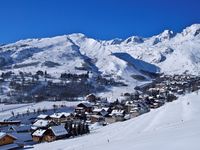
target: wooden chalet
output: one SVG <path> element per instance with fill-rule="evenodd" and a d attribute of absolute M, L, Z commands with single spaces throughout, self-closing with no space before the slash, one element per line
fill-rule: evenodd
<path fill-rule="evenodd" d="M 92 112 L 92 105 L 91 104 L 87 102 L 83 102 L 83 103 L 78 104 L 76 110 L 75 108 L 76 113 L 77 111 L 80 112 L 78 111 L 84 112 L 82 111 L 90 113 Z"/>
<path fill-rule="evenodd" d="M 60 125 L 58 126 L 53 126 L 48 129 L 45 134 L 45 141 L 50 142 L 58 139 L 67 138 L 68 136 L 68 132 L 65 128 L 64 126 Z"/>
<path fill-rule="evenodd" d="M 34 142 L 40 142 L 44 141 L 44 134 L 46 131 L 46 129 L 37 129 L 36 131 L 32 133 L 32 138 Z"/>
<path fill-rule="evenodd" d="M 0 132 L 0 146 L 14 143 L 15 140 L 17 140 L 17 138 L 9 134 L 3 133 L 5 132 Z"/>
<path fill-rule="evenodd" d="M 33 130 L 42 129 L 47 129 L 48 127 L 56 125 L 56 123 L 54 121 L 50 120 L 38 120 L 32 125 L 31 129 Z"/>
<path fill-rule="evenodd" d="M 69 137 L 68 135 L 68 131 L 66 130 L 64 126 L 60 125 L 58 126 L 52 126 L 47 129 L 39 129 L 35 131 L 32 135 L 33 141 L 38 142 L 45 142 L 43 141 L 50 142 L 55 141 L 55 140 Z"/>
<path fill-rule="evenodd" d="M 2 132 L 0 132 L 0 149 L 3 150 L 7 150 L 16 149 L 23 148 L 24 145 L 22 144 L 16 143 L 14 142 L 18 139 L 17 138 L 9 134 Z"/>
<path fill-rule="evenodd" d="M 64 113 L 55 113 L 50 116 L 51 119 L 55 122 L 60 124 L 61 123 L 66 122 L 66 121 L 71 119 L 71 114 L 70 113 L 66 113 L 62 112 Z"/>

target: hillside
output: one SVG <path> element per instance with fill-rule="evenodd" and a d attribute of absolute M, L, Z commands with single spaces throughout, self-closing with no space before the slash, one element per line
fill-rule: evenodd
<path fill-rule="evenodd" d="M 48 149 L 71 150 L 94 150 L 92 149 L 99 150 L 101 149 L 106 150 L 114 149 L 117 150 L 121 150 L 123 147 L 127 150 L 131 150 L 135 149 L 140 150 L 148 150 L 146 149 L 159 150 L 161 149 L 166 150 L 178 150 L 176 149 L 186 150 L 190 149 L 194 150 L 198 150 L 199 146 L 200 134 L 199 130 L 200 124 L 200 120 L 197 114 L 200 114 L 200 106 L 199 95 L 196 93 L 192 93 L 181 97 L 178 100 L 168 104 L 158 109 L 152 110 L 151 112 L 125 122 L 120 122 L 95 130 L 91 134 L 82 137 L 56 141 L 51 143 L 44 143 L 35 145 L 31 149 L 39 150 L 40 149 Z"/>
<path fill-rule="evenodd" d="M 136 60 L 136 65 L 138 60 L 146 61 L 143 65 L 147 63 L 153 64 L 161 68 L 161 72 L 170 73 L 182 73 L 186 71 L 194 74 L 198 74 L 198 69 L 200 58 L 199 54 L 200 42 L 200 24 L 195 24 L 189 27 L 188 27 L 181 32 L 176 34 L 171 31 L 167 30 L 160 34 L 147 38 L 138 37 L 136 36 L 130 37 L 125 40 L 117 39 L 106 41 L 89 38 L 84 35 L 79 33 L 77 34 L 66 35 L 49 38 L 37 39 L 32 39 L 22 40 L 15 43 L 0 46 L 0 65 L 2 69 L 9 69 L 33 71 L 37 69 L 46 70 L 55 73 L 66 71 L 67 72 L 76 72 L 82 70 L 89 70 L 96 73 L 103 74 L 114 74 L 120 76 L 129 75 L 142 69 L 133 67 L 130 63 L 123 59 L 114 56 L 112 53 L 123 53 L 132 57 Z M 159 71 L 159 69 L 154 70 L 154 72 Z"/>
<path fill-rule="evenodd" d="M 61 73 L 84 74 L 90 71 L 89 84 L 96 86 L 96 81 L 99 76 L 109 80 L 117 82 L 124 85 L 119 87 L 111 85 L 112 86 L 104 86 L 104 91 L 99 95 L 104 95 L 114 100 L 124 92 L 133 92 L 134 87 L 137 85 L 144 84 L 151 81 L 157 73 L 174 74 L 180 74 L 185 73 L 198 75 L 200 68 L 200 24 L 194 24 L 185 29 L 180 33 L 174 33 L 170 30 L 166 30 L 162 33 L 148 38 L 144 38 L 136 36 L 133 36 L 123 40 L 121 39 L 115 39 L 106 41 L 104 40 L 98 40 L 90 38 L 83 34 L 79 33 L 48 38 L 36 39 L 29 39 L 23 40 L 13 43 L 0 46 L 0 72 L 13 71 L 18 74 L 20 72 L 35 73 L 39 70 L 46 71 L 53 77 L 60 80 Z M 7 83 L 2 85 L 4 94 L 8 92 Z"/>

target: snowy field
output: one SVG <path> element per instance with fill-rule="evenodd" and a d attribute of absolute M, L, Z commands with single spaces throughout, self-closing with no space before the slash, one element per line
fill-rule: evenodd
<path fill-rule="evenodd" d="M 165 105 L 148 113 L 128 121 L 115 123 L 105 127 L 92 131 L 91 134 L 80 137 L 56 141 L 51 143 L 43 143 L 28 147 L 26 148 L 28 149 L 43 150 L 41 149 L 62 150 L 119 150 L 123 149 L 130 150 L 186 150 L 190 149 L 193 150 L 199 150 L 200 144 L 200 116 L 199 118 L 200 110 L 200 97 L 197 93 L 193 93 L 188 95 L 180 97 L 177 101 L 172 102 Z"/>
<path fill-rule="evenodd" d="M 7 119 L 12 116 L 12 115 L 11 111 L 12 112 L 13 110 L 14 114 L 21 113 L 19 114 L 26 113 L 28 109 L 31 112 L 35 111 L 33 110 L 36 109 L 34 110 L 41 109 L 53 109 L 53 105 L 55 104 L 56 105 L 65 105 L 69 107 L 71 107 L 76 106 L 79 102 L 80 101 L 75 102 L 59 101 L 55 102 L 45 101 L 43 102 L 37 103 L 21 104 L 12 104 L 10 105 L 0 104 L 0 119 L 1 121 L 5 119 Z"/>

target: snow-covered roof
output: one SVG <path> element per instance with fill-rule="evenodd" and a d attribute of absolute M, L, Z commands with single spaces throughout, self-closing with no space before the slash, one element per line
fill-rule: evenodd
<path fill-rule="evenodd" d="M 134 102 L 132 101 L 126 101 L 125 104 L 127 106 L 135 106 Z"/>
<path fill-rule="evenodd" d="M 40 114 L 40 115 L 36 117 L 39 119 L 45 119 L 50 115 Z"/>
<path fill-rule="evenodd" d="M 52 118 L 57 118 L 66 117 L 70 116 L 70 113 L 67 113 L 63 112 L 61 113 L 55 113 L 50 116 Z"/>
<path fill-rule="evenodd" d="M 83 110 L 83 107 L 77 107 L 74 109 L 79 110 Z"/>
<path fill-rule="evenodd" d="M 40 129 L 36 130 L 32 135 L 32 136 L 36 136 L 40 137 L 44 135 L 42 134 L 44 134 L 46 130 Z"/>
<path fill-rule="evenodd" d="M 33 130 L 35 130 L 39 127 L 33 126 L 31 126 L 32 131 Z"/>
<path fill-rule="evenodd" d="M 93 93 L 86 95 L 85 98 L 88 99 L 86 98 L 92 96 L 96 97 L 95 94 L 91 94 Z"/>
<path fill-rule="evenodd" d="M 4 132 L 0 132 L 0 139 L 1 139 L 6 136 L 9 136 L 12 137 L 15 141 L 17 138 L 11 135 Z"/>
<path fill-rule="evenodd" d="M 0 139 L 4 137 L 6 134 L 5 132 L 0 132 Z"/>
<path fill-rule="evenodd" d="M 118 115 L 122 116 L 124 112 L 124 110 L 120 110 L 114 109 L 111 113 L 111 115 Z"/>
<path fill-rule="evenodd" d="M 67 135 L 68 133 L 64 126 L 62 125 L 58 125 L 60 126 L 53 126 L 48 128 L 51 129 L 55 136 Z"/>
<path fill-rule="evenodd" d="M 48 126 L 51 121 L 45 120 L 37 120 L 33 125 L 33 126 L 38 127 L 44 127 Z"/>
<path fill-rule="evenodd" d="M 104 109 L 100 108 L 96 108 L 92 111 L 95 112 L 100 112 Z"/>
<path fill-rule="evenodd" d="M 95 108 L 93 111 L 93 112 L 100 113 L 101 116 L 105 116 L 109 113 L 106 111 L 110 108 Z"/>
<path fill-rule="evenodd" d="M 110 110 L 109 109 L 109 107 L 103 107 L 102 109 L 106 111 Z"/>

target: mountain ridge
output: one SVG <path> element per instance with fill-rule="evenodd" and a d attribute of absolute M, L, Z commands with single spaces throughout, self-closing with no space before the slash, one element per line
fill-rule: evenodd
<path fill-rule="evenodd" d="M 166 30 L 159 34 L 148 38 L 144 38 L 137 36 L 133 36 L 123 40 L 119 39 L 107 40 L 109 41 L 101 40 L 97 40 L 88 37 L 81 33 L 58 36 L 50 38 L 32 39 L 22 40 L 15 43 L 0 46 L 0 74 L 7 71 L 11 71 L 17 74 L 24 72 L 35 74 L 39 70 L 48 72 L 53 79 L 56 79 L 55 82 L 61 80 L 61 74 L 65 73 L 76 74 L 85 74 L 89 72 L 89 77 L 88 82 L 94 86 L 96 85 L 96 80 L 100 77 L 118 83 L 122 83 L 123 86 L 104 85 L 105 92 L 97 93 L 101 96 L 107 96 L 112 101 L 120 97 L 120 93 L 133 92 L 134 88 L 139 85 L 148 83 L 152 81 L 154 77 L 158 76 L 160 74 L 186 74 L 200 75 L 200 24 L 195 24 L 186 28 L 180 33 L 175 33 L 169 30 Z"/>
<path fill-rule="evenodd" d="M 61 66 L 67 63 L 72 63 L 72 67 L 81 67 L 81 65 L 85 63 L 84 59 L 86 58 L 91 59 L 100 71 L 104 73 L 113 74 L 121 74 L 117 70 L 123 71 L 127 66 L 126 62 L 121 62 L 124 61 L 113 57 L 112 53 L 118 53 L 122 52 L 126 53 L 135 58 L 157 66 L 157 67 L 161 68 L 161 72 L 168 73 L 182 73 L 186 71 L 192 74 L 198 74 L 200 71 L 198 65 L 200 62 L 199 56 L 200 42 L 200 24 L 194 24 L 189 27 L 185 28 L 181 33 L 175 33 L 170 30 L 165 30 L 161 33 L 157 35 L 151 37 L 145 38 L 137 36 L 132 36 L 125 39 L 100 40 L 96 40 L 85 35 L 81 33 L 76 33 L 48 38 L 34 39 L 29 39 L 17 41 L 17 42 L 0 46 L 0 64 L 1 68 L 8 66 L 13 69 L 15 65 L 19 65 L 21 63 L 30 63 L 34 61 L 51 61 L 60 64 Z M 42 65 L 36 68 L 39 68 L 43 70 L 49 68 L 42 67 Z M 174 60 L 178 64 L 172 66 L 168 64 L 173 64 Z M 179 56 L 182 60 L 177 61 Z M 75 59 L 76 63 L 70 61 Z M 111 68 L 106 67 L 106 65 L 111 66 Z M 117 67 L 112 68 L 114 66 L 118 66 L 118 69 L 116 69 Z M 58 70 L 62 70 L 62 67 Z M 72 69 L 68 67 L 70 71 Z"/>

